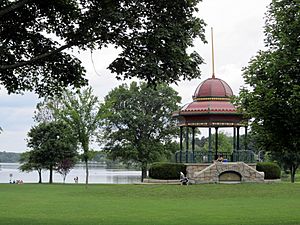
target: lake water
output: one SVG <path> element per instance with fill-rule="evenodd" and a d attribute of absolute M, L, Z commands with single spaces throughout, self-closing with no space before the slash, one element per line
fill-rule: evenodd
<path fill-rule="evenodd" d="M 136 183 L 140 182 L 140 178 L 141 172 L 136 170 L 116 169 L 106 169 L 105 166 L 98 164 L 94 164 L 89 167 L 89 183 L 93 183 L 122 184 Z M 10 175 L 12 174 L 12 180 L 23 180 L 24 183 L 38 183 L 38 171 L 29 172 L 29 173 L 19 171 L 18 167 L 21 165 L 17 163 L 0 163 L 0 183 L 9 183 L 10 179 Z M 85 169 L 84 165 L 76 165 L 69 173 L 66 178 L 66 183 L 74 183 L 74 178 L 78 176 L 78 183 L 85 183 Z M 62 183 L 63 179 L 61 175 L 54 172 L 53 175 L 53 183 Z M 49 180 L 49 171 L 45 170 L 42 173 L 42 179 L 43 183 L 47 183 Z"/>

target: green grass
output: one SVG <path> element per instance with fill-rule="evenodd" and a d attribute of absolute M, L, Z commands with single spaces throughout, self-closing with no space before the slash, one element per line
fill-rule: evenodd
<path fill-rule="evenodd" d="M 82 185 L 48 185 L 28 184 L 18 185 L 0 184 L 0 224 L 29 224 L 38 225 L 80 224 L 91 225 L 95 224 L 146 225 L 170 224 L 174 225 L 215 224 L 300 224 L 300 184 L 280 183 L 274 184 L 239 184 L 233 185 L 219 184 L 182 186 L 178 185 L 89 185 L 87 189 Z"/>

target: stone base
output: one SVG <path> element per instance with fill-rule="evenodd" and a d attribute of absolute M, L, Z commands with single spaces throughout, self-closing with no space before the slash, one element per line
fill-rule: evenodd
<path fill-rule="evenodd" d="M 249 165 L 242 162 L 216 162 L 212 164 L 186 164 L 187 168 L 187 177 L 194 183 L 220 183 L 229 182 L 227 183 L 236 182 L 264 182 L 264 173 L 256 171 L 256 165 L 254 164 Z"/>

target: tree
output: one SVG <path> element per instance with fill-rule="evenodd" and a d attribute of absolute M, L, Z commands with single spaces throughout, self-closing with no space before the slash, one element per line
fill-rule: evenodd
<path fill-rule="evenodd" d="M 28 134 L 29 139 L 27 140 L 28 144 L 28 147 L 32 149 L 32 153 L 31 153 L 34 158 L 33 162 L 43 166 L 43 168 L 49 169 L 50 173 L 49 179 L 49 183 L 53 183 L 53 172 L 57 167 L 59 163 L 66 159 L 71 159 L 72 161 L 77 154 L 77 142 L 72 131 L 71 131 L 67 125 L 61 122 L 50 122 L 48 123 L 41 123 L 31 128 Z"/>
<path fill-rule="evenodd" d="M 172 112 L 178 109 L 178 104 L 181 99 L 176 91 L 164 84 L 159 85 L 154 89 L 150 87 L 145 83 L 139 85 L 133 81 L 130 86 L 122 85 L 114 89 L 105 97 L 105 101 L 102 105 L 104 129 L 103 138 L 105 144 L 105 148 L 114 159 L 119 159 L 125 162 L 132 161 L 140 165 L 142 173 L 142 181 L 146 174 L 148 164 L 158 159 L 168 151 L 167 146 L 172 142 L 172 138 L 178 133 L 174 122 L 171 118 Z"/>
<path fill-rule="evenodd" d="M 218 151 L 224 152 L 228 152 L 232 153 L 233 149 L 233 139 L 232 137 L 227 135 L 225 132 L 222 131 L 218 133 Z M 211 137 L 211 144 L 212 152 L 215 152 L 215 134 L 212 134 Z M 209 149 L 209 139 L 207 138 L 205 138 L 205 142 L 206 141 L 203 148 L 206 151 L 210 150 Z"/>
<path fill-rule="evenodd" d="M 75 93 L 71 92 L 73 91 L 66 90 L 61 98 L 57 99 L 59 102 L 60 108 L 53 104 L 53 102 L 49 102 L 49 108 L 53 110 L 55 118 L 67 124 L 74 134 L 76 139 L 80 144 L 83 151 L 83 158 L 85 163 L 86 169 L 86 184 L 88 184 L 88 178 L 89 174 L 88 169 L 88 161 L 91 157 L 91 152 L 89 146 L 92 138 L 97 134 L 97 130 L 99 126 L 99 122 L 101 118 L 101 111 L 99 106 L 99 102 L 97 97 L 93 95 L 91 86 L 83 90 L 79 90 Z"/>
<path fill-rule="evenodd" d="M 202 150 L 207 142 L 208 142 L 208 137 L 206 137 L 202 136 L 200 140 L 197 136 L 195 139 L 195 149 Z"/>
<path fill-rule="evenodd" d="M 67 175 L 74 166 L 75 166 L 76 162 L 76 158 L 74 157 L 72 158 L 67 158 L 63 159 L 59 162 L 58 163 L 56 170 L 59 173 L 63 176 L 63 183 L 65 183 L 65 180 Z"/>
<path fill-rule="evenodd" d="M 78 87 L 88 82 L 84 77 L 85 71 L 80 62 L 71 51 L 100 49 L 110 44 L 122 50 L 119 57 L 109 66 L 110 70 L 117 73 L 119 78 L 126 78 L 137 77 L 150 83 L 167 82 L 176 82 L 182 77 L 187 80 L 199 76 L 199 65 L 203 59 L 196 53 L 187 53 L 186 49 L 193 45 L 192 39 L 198 37 L 204 42 L 204 22 L 200 19 L 194 17 L 197 4 L 201 0 L 191 0 L 187 1 L 179 0 L 170 1 L 166 0 L 157 1 L 113 0 L 100 1 L 88 0 L 52 0 L 48 1 L 32 0 L 1 0 L 0 5 L 0 84 L 4 86 L 9 93 L 21 92 L 25 90 L 33 90 L 41 96 L 54 95 L 62 90 L 61 88 L 69 86 Z"/>
<path fill-rule="evenodd" d="M 295 173 L 300 163 L 300 133 L 299 129 L 300 125 L 300 69 L 299 65 L 300 59 L 300 27 L 299 4 L 299 0 L 273 0 L 269 7 L 266 16 L 265 33 L 266 37 L 265 42 L 266 50 L 258 52 L 258 55 L 251 60 L 243 75 L 246 83 L 250 86 L 250 90 L 245 88 L 241 91 L 240 96 L 239 103 L 249 118 L 253 118 L 252 127 L 253 133 L 259 135 L 264 141 L 259 143 L 262 147 L 271 153 L 272 157 L 290 169 L 291 173 L 291 182 L 295 182 Z"/>
<path fill-rule="evenodd" d="M 42 102 L 37 103 L 36 108 L 36 109 L 34 112 L 34 116 L 33 118 L 36 123 L 47 123 L 52 121 L 56 121 L 57 119 L 54 114 L 55 110 L 59 110 L 63 106 L 59 105 L 59 100 L 60 96 L 52 97 L 53 96 L 49 97 L 45 97 Z M 51 104 L 51 108 L 50 106 Z"/>
<path fill-rule="evenodd" d="M 265 152 L 265 149 L 263 147 L 264 138 L 259 135 L 256 132 L 254 135 L 253 131 L 250 131 L 247 135 L 247 137 L 246 138 L 244 134 L 242 135 L 240 135 L 240 143 L 242 146 L 246 144 L 247 144 L 247 149 L 245 150 L 249 150 L 255 152 L 257 154 L 261 154 Z M 263 143 L 260 143 L 261 142 Z"/>
<path fill-rule="evenodd" d="M 43 166 L 39 161 L 38 163 L 37 158 L 36 151 L 28 151 L 23 153 L 22 153 L 19 161 L 21 164 L 22 165 L 18 168 L 22 171 L 25 172 L 30 172 L 35 170 L 37 171 L 39 176 L 39 180 L 38 183 L 42 183 L 42 172 Z"/>

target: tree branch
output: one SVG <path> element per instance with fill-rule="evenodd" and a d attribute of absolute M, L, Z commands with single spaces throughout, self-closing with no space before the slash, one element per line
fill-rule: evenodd
<path fill-rule="evenodd" d="M 39 60 L 46 58 L 64 50 L 73 46 L 76 46 L 80 44 L 84 44 L 95 41 L 101 39 L 98 37 L 94 38 L 92 38 L 92 39 L 81 42 L 69 43 L 58 48 L 50 52 L 47 52 L 36 56 L 30 59 L 29 60 L 16 62 L 15 64 L 5 65 L 0 65 L 0 70 L 15 69 L 26 65 L 31 64 Z"/>
<path fill-rule="evenodd" d="M 0 17 L 4 16 L 6 14 L 11 12 L 12 11 L 16 10 L 16 9 L 21 7 L 28 3 L 29 2 L 33 0 L 21 0 L 15 3 L 16 4 L 12 4 L 9 6 L 5 7 L 5 8 L 0 10 Z"/>
<path fill-rule="evenodd" d="M 15 69 L 22 66 L 26 65 L 31 64 L 37 61 L 50 56 L 59 52 L 63 51 L 63 50 L 71 47 L 73 45 L 69 43 L 69 44 L 64 45 L 50 52 L 44 53 L 42 54 L 32 58 L 32 59 L 25 61 L 20 61 L 14 64 L 8 65 L 0 65 L 0 70 Z"/>

